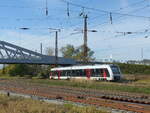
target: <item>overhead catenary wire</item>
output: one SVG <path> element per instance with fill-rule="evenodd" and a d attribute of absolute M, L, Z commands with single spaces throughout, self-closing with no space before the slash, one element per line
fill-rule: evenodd
<path fill-rule="evenodd" d="M 147 0 L 142 0 L 142 1 L 131 4 L 128 5 L 128 6 L 120 8 L 116 10 L 112 10 L 115 11 L 120 11 L 129 7 L 133 5 L 134 5 L 134 6 L 142 3 Z M 102 14 L 104 15 L 95 16 L 97 17 L 90 18 L 90 20 L 94 20 L 100 17 L 101 19 L 103 16 L 107 16 L 107 14 Z M 144 9 L 150 6 L 150 4 L 147 5 L 141 8 L 136 9 L 136 10 L 131 12 L 131 13 L 136 11 L 136 12 L 140 10 Z M 119 18 L 123 17 L 125 16 L 121 16 Z M 106 23 L 108 22 L 104 22 L 104 24 Z M 111 15 L 113 14 L 111 13 L 110 11 Z M 110 17 L 110 14 L 109 15 Z"/>
<path fill-rule="evenodd" d="M 140 4 L 148 0 L 144 0 L 131 4 L 127 5 L 129 6 L 122 7 L 118 9 L 112 11 L 120 11 L 130 7 L 133 6 Z M 106 16 L 106 14 L 102 14 L 104 15 L 97 16 L 91 19 L 94 20 L 92 19 L 97 19 L 99 17 Z M 146 7 L 150 5 L 149 3 L 147 6 L 146 4 Z M 145 8 L 144 6 L 143 9 Z M 141 7 L 141 9 L 142 9 L 142 8 Z M 136 11 L 137 11 L 137 10 L 136 9 Z M 111 13 L 111 12 L 110 11 L 110 13 Z"/>
<path fill-rule="evenodd" d="M 70 3 L 67 4 L 67 10 L 68 8 L 67 12 L 67 16 L 70 18 L 66 18 L 64 19 L 69 19 L 73 22 L 72 23 L 72 24 L 77 25 L 77 23 L 73 21 L 72 21 L 73 19 L 74 14 L 72 14 L 72 13 L 74 9 L 72 9 L 72 6 L 71 8 Z M 107 19 L 107 23 L 109 23 L 114 24 L 117 18 L 115 18 L 115 14 L 110 12 L 108 13 L 104 13 L 104 15 L 106 15 L 109 20 L 109 22 Z M 33 18 L 25 18 L 23 17 L 17 18 L 15 19 L 20 21 L 23 20 L 30 20 L 28 21 L 32 20 L 31 21 L 37 20 L 41 21 L 41 19 L 43 19 L 44 21 L 45 17 L 44 15 L 42 18 L 36 18 L 37 17 Z M 78 11 L 76 10 L 75 12 L 79 14 L 81 12 L 83 12 L 83 7 L 80 7 Z M 43 29 L 44 30 L 47 28 L 39 28 L 41 27 L 37 28 L 31 28 L 30 26 L 30 30 L 38 30 L 36 29 L 41 30 Z M 45 18 L 52 18 L 50 16 L 50 15 Z M 68 36 L 63 36 L 62 39 L 67 37 Z M 84 7 L 85 12 L 86 11 L 86 7 Z M 44 9 L 42 10 L 44 13 L 45 6 Z M 125 15 L 119 15 L 123 17 Z M 54 19 L 58 17 L 53 17 Z M 82 24 L 80 21 L 80 26 Z M 13 19 L 15 18 L 11 18 L 9 19 Z M 70 38 L 70 34 L 69 37 L 67 38 Z M 50 8 L 49 11 L 51 11 Z M 64 14 L 66 14 L 65 11 Z M 74 8 L 77 9 L 79 8 Z M 116 11 L 111 11 L 114 12 Z M 62 17 L 61 18 L 63 21 Z M 63 24 L 65 25 L 64 22 Z M 9 25 L 8 28 L 9 30 Z M 17 29 L 19 28 L 14 28 Z M 92 13 L 94 14 L 96 13 Z M 99 14 L 98 12 L 97 14 Z M 56 16 L 58 16 L 57 14 Z M 97 15 L 93 15 L 95 16 Z M 77 19 L 79 19 L 78 17 Z M 101 19 L 100 21 L 102 21 Z M 65 10 L 66 12 L 66 9 Z"/>
<path fill-rule="evenodd" d="M 133 13 L 141 10 L 146 8 L 150 7 L 150 5 L 147 5 L 141 8 L 136 9 L 133 11 L 129 13 Z M 100 24 L 93 25 L 90 27 L 95 27 L 99 26 L 110 23 L 107 21 L 106 21 Z M 115 21 L 123 17 L 125 16 L 120 16 L 116 18 L 113 18 L 114 22 Z M 148 20 L 149 22 L 149 17 Z M 117 21 L 117 22 L 118 22 L 119 21 Z"/>
<path fill-rule="evenodd" d="M 82 8 L 84 7 L 86 9 L 95 11 L 100 12 L 102 12 L 108 14 L 111 12 L 113 14 L 121 15 L 134 17 L 141 18 L 145 18 L 150 19 L 150 17 L 144 16 L 135 15 L 123 13 L 116 12 L 112 11 L 108 11 L 100 9 L 89 7 L 88 7 L 78 4 L 71 2 L 66 1 L 68 0 L 60 0 L 65 3 L 69 3 L 71 5 Z"/>
<path fill-rule="evenodd" d="M 0 20 L 9 20 L 22 21 L 40 21 L 48 19 L 53 20 L 57 20 L 57 21 L 61 19 L 64 20 L 66 19 L 67 21 L 67 18 L 63 17 L 62 18 L 50 16 L 45 17 L 47 18 L 43 17 L 23 17 L 25 18 L 17 17 L 13 18 L 5 17 L 0 17 Z M 75 19 L 73 20 L 78 19 L 80 18 L 75 16 L 73 17 L 72 15 L 71 19 Z"/>
<path fill-rule="evenodd" d="M 150 17 L 143 16 L 139 16 L 130 14 L 126 14 L 116 13 L 115 14 L 121 14 L 121 16 L 119 18 L 125 16 L 127 16 L 140 17 L 145 18 L 149 20 L 150 18 Z M 112 23 L 113 19 L 112 21 L 113 16 L 112 18 L 112 12 L 113 12 L 114 15 L 114 12 L 115 11 L 113 11 L 109 12 L 107 11 L 105 12 L 106 14 L 103 15 L 105 15 L 108 13 L 109 13 L 110 24 L 111 23 L 112 25 Z M 135 10 L 134 12 L 140 10 L 144 9 L 145 8 L 149 7 L 149 5 L 147 5 L 143 7 Z M 82 10 L 82 8 L 87 9 L 87 7 L 80 5 L 76 7 L 80 7 Z M 133 4 L 131 5 L 136 5 L 142 3 L 142 1 L 139 2 Z M 107 22 L 109 21 L 105 22 L 101 24 L 98 25 L 101 25 L 107 23 L 109 23 Z M 144 3 L 145 0 L 143 0 Z M 100 10 L 98 9 L 96 9 L 96 10 Z M 67 0 L 62 0 L 65 1 Z M 98 26 L 97 24 L 96 26 Z M 69 3 L 70 5 L 70 2 Z M 74 5 L 74 4 L 73 3 L 73 5 Z M 88 8 L 89 10 L 89 7 Z M 92 9 L 93 11 L 93 8 Z M 123 9 L 123 8 L 122 7 L 122 9 Z M 116 20 L 116 19 L 115 18 L 115 20 Z M 93 26 L 92 25 L 92 27 L 93 27 Z M 95 9 L 94 9 L 94 10 L 95 10 Z M 118 19 L 118 18 L 117 18 L 117 19 Z"/>
<path fill-rule="evenodd" d="M 34 6 L 22 6 L 10 5 L 0 5 L 0 7 L 5 8 L 13 8 L 26 9 L 31 8 L 42 9 L 46 9 L 44 7 Z"/>
<path fill-rule="evenodd" d="M 33 6 L 12 6 L 17 8 L 29 8 L 30 7 L 33 8 Z M 2 6 L 4 6 L 4 7 L 11 7 L 10 5 L 2 5 Z M 134 4 L 133 5 L 140 3 L 143 1 L 138 2 Z M 18 20 L 28 20 L 28 19 L 18 19 Z M 29 20 L 34 20 L 34 19 L 29 19 Z M 70 5 L 70 2 L 67 3 Z M 48 14 L 48 10 L 46 15 Z M 82 6 L 82 8 L 84 7 Z M 121 9 L 123 9 L 122 7 Z M 142 0 L 145 1 L 145 0 Z M 39 8 L 39 7 L 36 7 Z M 87 8 L 85 7 L 85 8 Z M 69 10 L 70 11 L 70 9 Z M 46 0 L 47 1 L 47 0 Z M 46 3 L 47 4 L 47 3 Z M 0 5 L 1 6 L 1 5 Z M 46 5 L 47 6 L 47 5 Z M 42 7 L 41 7 L 42 8 Z M 43 8 L 44 8 L 44 7 Z M 69 14 L 69 13 L 68 14 Z M 36 19 L 35 19 L 36 20 Z M 37 19 L 38 20 L 38 19 Z"/>
<path fill-rule="evenodd" d="M 17 18 L 19 19 L 15 19 L 19 21 L 22 20 L 39 20 L 40 21 L 42 19 L 36 18 L 31 18 L 27 19 L 29 18 L 24 19 L 22 18 Z M 70 7 L 69 10 L 70 11 L 71 11 Z M 68 3 L 69 5 L 71 4 L 69 3 Z M 84 7 L 85 9 L 87 8 L 85 7 Z M 110 11 L 109 14 L 111 13 Z M 81 8 L 83 8 L 82 6 Z M 70 12 L 69 11 L 69 13 L 70 13 Z M 111 16 L 110 15 L 110 17 L 111 17 Z M 71 17 L 71 19 L 72 19 L 72 18 Z M 114 18 L 113 19 L 114 21 Z M 44 19 L 43 18 L 43 20 L 44 20 Z M 76 24 L 75 23 L 75 25 L 76 25 Z"/>
<path fill-rule="evenodd" d="M 123 10 L 132 6 L 138 5 L 147 1 L 148 0 L 141 0 L 143 1 L 139 1 L 128 5 L 124 7 L 122 7 L 118 9 L 114 10 L 115 11 L 119 11 Z"/>
<path fill-rule="evenodd" d="M 0 29 L 16 29 L 18 28 L 6 27 L 8 28 L 4 27 L 1 27 Z M 33 30 L 38 30 L 45 29 L 47 28 L 30 28 Z"/>
<path fill-rule="evenodd" d="M 19 21 L 25 21 L 23 20 L 30 21 L 39 20 L 40 21 L 45 19 L 43 18 L 17 18 L 14 20 Z M 28 6 L 19 6 L 18 7 L 22 8 L 20 7 L 24 8 L 27 8 Z M 71 11 L 72 13 L 72 9 L 69 8 L 69 16 Z M 72 17 L 68 19 L 74 19 Z M 70 5 L 69 1 L 68 4 Z M 10 19 L 12 18 L 7 18 Z M 1 17 L 0 19 L 2 19 Z M 29 6 L 29 7 L 30 7 L 31 6 Z M 83 8 L 83 7 L 82 6 L 82 8 Z M 84 6 L 84 8 L 85 8 L 85 7 Z M 77 11 L 76 10 L 76 12 L 77 12 Z M 77 17 L 77 19 L 78 19 L 78 18 Z M 75 23 L 75 25 L 76 25 L 76 24 Z M 17 7 L 17 6 L 16 6 L 16 7 Z"/>

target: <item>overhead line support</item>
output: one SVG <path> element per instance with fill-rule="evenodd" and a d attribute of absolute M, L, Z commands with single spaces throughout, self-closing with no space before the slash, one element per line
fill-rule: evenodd
<path fill-rule="evenodd" d="M 88 52 L 87 41 L 87 20 L 88 16 L 86 15 L 82 16 L 84 17 L 84 61 L 87 62 L 88 53 L 86 52 Z"/>

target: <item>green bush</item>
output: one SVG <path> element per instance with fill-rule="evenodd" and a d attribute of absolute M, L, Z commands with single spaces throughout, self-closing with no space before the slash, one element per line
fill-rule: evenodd
<path fill-rule="evenodd" d="M 119 66 L 123 74 L 148 74 L 146 75 L 150 74 L 150 66 L 144 65 L 130 64 L 126 64 L 122 63 L 124 64 L 121 63 L 116 64 Z"/>
<path fill-rule="evenodd" d="M 5 70 L 5 76 L 6 75 L 15 76 L 24 77 L 31 78 L 36 76 L 40 73 L 45 71 L 45 68 L 41 68 L 43 67 L 39 65 L 35 65 L 23 64 L 11 64 L 13 65 L 8 65 L 3 69 L 0 71 L 2 75 L 3 74 L 4 74 L 3 72 L 2 74 L 3 70 Z"/>
<path fill-rule="evenodd" d="M 49 77 L 49 74 L 44 72 L 39 72 L 41 73 L 38 73 L 37 77 L 41 79 L 44 79 Z"/>

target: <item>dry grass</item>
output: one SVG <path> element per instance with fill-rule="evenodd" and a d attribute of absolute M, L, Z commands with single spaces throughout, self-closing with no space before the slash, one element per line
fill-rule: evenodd
<path fill-rule="evenodd" d="M 81 83 L 86 84 L 84 83 L 92 84 L 96 82 L 93 80 L 81 79 L 70 79 L 70 82 L 75 83 Z"/>
<path fill-rule="evenodd" d="M 137 80 L 150 79 L 150 75 L 146 75 L 136 74 L 126 74 L 124 75 L 123 75 L 125 79 L 130 80 Z"/>
<path fill-rule="evenodd" d="M 15 97 L 8 97 L 4 95 L 0 95 L 0 113 L 106 113 L 106 112 L 98 110 L 94 107 L 80 107 L 68 104 L 62 105 L 51 104 L 44 102 L 28 99 L 19 98 Z"/>
<path fill-rule="evenodd" d="M 132 74 L 134 75 L 124 75 L 125 80 L 132 81 L 134 81 L 133 84 L 138 85 L 138 84 L 141 85 L 145 85 L 145 86 L 149 85 L 150 87 L 150 75 L 136 75 Z"/>

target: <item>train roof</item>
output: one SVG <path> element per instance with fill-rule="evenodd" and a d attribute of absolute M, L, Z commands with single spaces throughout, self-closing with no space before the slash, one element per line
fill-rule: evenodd
<path fill-rule="evenodd" d="M 62 67 L 53 68 L 51 69 L 52 71 L 55 70 L 61 70 L 74 69 L 82 69 L 95 68 L 107 68 L 111 66 L 116 66 L 118 65 L 110 64 L 97 64 L 95 65 L 82 65 L 78 66 L 80 65 L 76 66 Z"/>

